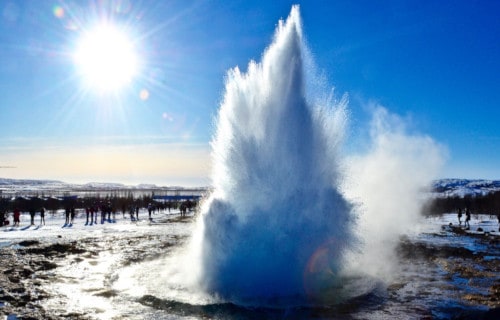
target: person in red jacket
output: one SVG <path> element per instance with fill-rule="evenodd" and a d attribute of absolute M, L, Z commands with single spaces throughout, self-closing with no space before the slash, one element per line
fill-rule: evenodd
<path fill-rule="evenodd" d="M 20 210 L 17 208 L 15 208 L 13 213 L 14 225 L 15 226 L 19 226 L 20 222 Z"/>

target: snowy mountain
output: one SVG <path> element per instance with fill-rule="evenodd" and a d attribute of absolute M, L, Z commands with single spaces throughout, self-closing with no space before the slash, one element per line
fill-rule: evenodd
<path fill-rule="evenodd" d="M 54 180 L 15 179 L 4 178 L 0 178 L 0 195 L 4 195 L 11 196 L 15 195 L 26 196 L 43 194 L 79 193 L 81 194 L 86 192 L 125 191 L 165 191 L 203 191 L 207 189 L 203 187 L 195 188 L 188 188 L 176 186 L 158 186 L 154 184 L 140 184 L 135 186 L 118 183 L 93 182 L 82 184 L 75 184 Z"/>
<path fill-rule="evenodd" d="M 456 197 L 454 196 L 463 197 L 469 195 L 485 195 L 492 192 L 500 191 L 500 180 L 493 180 L 471 179 L 441 179 L 433 182 L 432 186 L 433 192 L 436 196 L 443 197 Z"/>
<path fill-rule="evenodd" d="M 64 184 L 63 182 L 55 180 L 34 180 L 28 179 L 30 180 L 22 179 L 16 179 L 0 178 L 0 186 L 27 186 L 31 185 L 31 186 L 52 185 L 57 185 Z"/>
<path fill-rule="evenodd" d="M 84 184 L 72 184 L 54 180 L 15 179 L 0 178 L 0 194 L 11 194 L 50 191 L 93 191 L 114 190 L 118 191 L 135 190 L 181 190 L 185 188 L 177 186 L 162 187 L 152 184 L 140 184 L 136 186 L 126 185 L 119 183 L 114 183 L 92 182 Z M 500 191 L 500 180 L 461 179 L 441 179 L 435 180 L 432 184 L 432 194 L 436 197 L 463 197 L 469 195 L 485 195 L 492 192 Z"/>

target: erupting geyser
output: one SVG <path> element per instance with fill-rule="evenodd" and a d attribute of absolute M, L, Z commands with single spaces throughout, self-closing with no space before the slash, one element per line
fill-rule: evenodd
<path fill-rule="evenodd" d="M 228 73 L 225 93 L 218 116 L 217 129 L 212 145 L 214 161 L 213 183 L 214 191 L 203 207 L 197 226 L 192 247 L 199 264 L 196 274 L 196 282 L 207 292 L 233 302 L 242 303 L 310 298 L 334 286 L 343 264 L 344 256 L 353 240 L 353 222 L 352 207 L 339 190 L 340 178 L 338 150 L 343 130 L 345 102 L 327 106 L 315 105 L 307 95 L 306 82 L 305 54 L 298 6 L 294 6 L 286 22 L 280 21 L 273 42 L 265 52 L 260 63 L 250 62 L 246 74 L 235 68 Z"/>

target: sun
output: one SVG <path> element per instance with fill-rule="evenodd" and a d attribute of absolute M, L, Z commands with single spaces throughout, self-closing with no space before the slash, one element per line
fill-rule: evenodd
<path fill-rule="evenodd" d="M 99 91 L 116 91 L 121 89 L 132 81 L 137 74 L 138 70 L 138 61 L 136 51 L 133 43 L 124 31 L 113 25 L 99 25 L 83 33 L 77 44 L 74 56 L 74 61 L 78 69 L 78 72 L 84 80 L 86 85 Z"/>

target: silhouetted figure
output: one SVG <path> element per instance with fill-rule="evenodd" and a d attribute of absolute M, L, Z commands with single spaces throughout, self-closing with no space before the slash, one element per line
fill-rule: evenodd
<path fill-rule="evenodd" d="M 43 225 L 41 224 L 45 225 L 45 208 L 43 207 L 41 207 L 40 212 L 40 225 Z"/>
<path fill-rule="evenodd" d="M 103 205 L 101 205 L 101 224 L 103 224 L 105 220 L 106 216 L 106 207 L 103 203 Z"/>
<path fill-rule="evenodd" d="M 71 208 L 67 207 L 65 209 L 65 225 L 69 225 L 70 221 L 70 209 Z"/>
<path fill-rule="evenodd" d="M 135 210 L 134 206 L 130 205 L 129 208 L 130 218 L 132 221 L 136 219 L 134 219 L 134 214 Z"/>
<path fill-rule="evenodd" d="M 107 216 L 107 221 L 110 222 L 111 222 L 111 218 L 112 208 L 110 203 L 109 202 L 106 206 Z"/>
<path fill-rule="evenodd" d="M 14 226 L 19 226 L 20 222 L 20 210 L 17 208 L 15 208 L 13 214 Z"/>
<path fill-rule="evenodd" d="M 182 203 L 180 206 L 180 211 L 181 217 L 184 217 L 186 215 L 187 211 L 187 207 L 186 203 Z"/>
<path fill-rule="evenodd" d="M 88 207 L 87 206 L 85 210 L 86 214 L 86 221 L 85 225 L 88 225 L 89 223 L 90 212 L 90 208 Z"/>
<path fill-rule="evenodd" d="M 29 212 L 31 221 L 31 225 L 34 225 L 35 224 L 34 219 L 35 221 L 36 210 L 33 208 L 31 208 Z"/>
<path fill-rule="evenodd" d="M 136 217 L 137 222 L 139 219 L 138 220 L 139 210 L 139 206 L 137 205 L 135 209 Z"/>
<path fill-rule="evenodd" d="M 470 225 L 471 213 L 469 208 L 467 207 L 466 206 L 465 213 L 466 217 L 465 221 L 465 225 L 467 229 L 470 229 Z"/>
<path fill-rule="evenodd" d="M 71 220 L 70 222 L 72 225 L 76 214 L 76 211 L 74 207 L 71 207 L 71 211 L 70 212 L 71 216 Z"/>
<path fill-rule="evenodd" d="M 1 228 L 4 224 L 5 218 L 5 212 L 2 210 L 0 210 L 0 226 Z"/>
<path fill-rule="evenodd" d="M 462 210 L 460 207 L 458 210 L 458 216 L 459 226 L 461 226 L 462 211 Z"/>
<path fill-rule="evenodd" d="M 148 208 L 149 220 L 153 219 L 152 218 L 151 216 L 153 208 L 150 202 L 148 205 Z"/>

